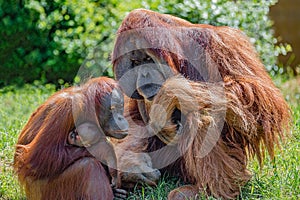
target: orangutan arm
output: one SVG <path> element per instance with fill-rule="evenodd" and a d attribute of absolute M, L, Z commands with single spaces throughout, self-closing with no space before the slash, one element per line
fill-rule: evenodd
<path fill-rule="evenodd" d="M 160 177 L 160 170 L 153 168 L 151 158 L 148 154 L 144 152 L 145 147 L 148 145 L 148 141 L 142 138 L 133 136 L 134 135 L 128 135 L 125 139 L 118 143 L 113 141 L 118 162 L 118 169 L 120 173 L 120 177 L 122 181 L 122 188 L 132 188 L 138 183 L 143 183 L 154 186 L 157 182 Z"/>

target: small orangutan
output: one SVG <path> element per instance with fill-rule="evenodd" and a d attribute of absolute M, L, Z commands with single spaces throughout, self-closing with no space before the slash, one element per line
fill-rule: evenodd
<path fill-rule="evenodd" d="M 141 181 L 155 183 L 159 178 L 157 170 L 181 177 L 186 184 L 170 192 L 168 199 L 173 200 L 191 198 L 197 198 L 199 192 L 219 198 L 231 199 L 238 196 L 241 188 L 252 177 L 247 168 L 249 159 L 256 156 L 261 165 L 266 152 L 274 159 L 274 149 L 284 137 L 284 132 L 288 131 L 291 119 L 289 107 L 278 89 L 274 85 L 247 36 L 237 29 L 226 27 L 218 27 L 202 24 L 193 24 L 182 19 L 167 15 L 143 9 L 138 9 L 129 13 L 119 28 L 112 57 L 114 73 L 122 90 L 126 94 L 125 103 L 125 116 L 129 123 L 128 136 L 115 144 L 118 162 L 121 172 L 122 183 Z M 147 165 L 147 172 L 143 171 Z M 146 172 L 151 176 L 145 176 Z"/>
<path fill-rule="evenodd" d="M 128 127 L 128 123 L 123 116 L 123 96 L 118 87 L 117 83 L 112 79 L 104 77 L 91 79 L 81 86 L 76 86 L 60 90 L 53 95 L 33 113 L 21 132 L 17 142 L 14 158 L 14 169 L 21 185 L 24 189 L 28 199 L 38 200 L 43 199 L 102 199 L 125 198 L 127 193 L 120 188 L 120 181 L 117 169 L 117 161 L 113 146 L 106 138 L 111 137 L 121 139 L 127 136 Z"/>

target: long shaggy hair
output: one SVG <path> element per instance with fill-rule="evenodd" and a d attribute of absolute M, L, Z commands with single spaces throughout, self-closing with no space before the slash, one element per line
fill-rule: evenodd
<path fill-rule="evenodd" d="M 289 108 L 280 92 L 275 86 L 264 67 L 248 37 L 239 30 L 225 26 L 219 27 L 202 24 L 193 24 L 176 17 L 142 9 L 131 11 L 124 20 L 119 29 L 113 54 L 113 62 L 115 75 L 119 79 L 123 73 L 135 66 L 132 62 L 139 57 L 131 57 L 129 50 L 149 56 L 155 60 L 155 66 L 164 65 L 177 76 L 167 81 L 152 102 L 141 100 L 131 99 L 127 102 L 128 120 L 132 125 L 131 135 L 136 135 L 146 132 L 144 127 L 150 123 L 152 130 L 158 135 L 147 142 L 140 140 L 140 146 L 136 144 L 138 139 L 129 136 L 121 145 L 126 149 L 142 150 L 146 147 L 149 152 L 154 151 L 161 147 L 160 141 L 170 145 L 177 144 L 182 156 L 180 164 L 181 176 L 186 177 L 188 182 L 204 189 L 216 197 L 234 198 L 239 194 L 240 188 L 250 177 L 247 167 L 248 159 L 256 156 L 262 165 L 266 150 L 272 159 L 274 155 L 274 148 L 284 137 L 284 132 L 288 130 L 291 118 Z M 174 123 L 172 116 L 175 109 L 181 112 L 181 125 Z M 176 162 L 168 171 L 178 171 L 179 167 Z M 168 160 L 167 156 L 158 161 Z"/>
<path fill-rule="evenodd" d="M 285 102 L 277 89 L 256 80 L 249 79 L 237 80 L 225 79 L 225 83 L 207 83 L 190 81 L 181 76 L 177 76 L 167 80 L 153 101 L 153 105 L 150 112 L 150 126 L 156 132 L 158 137 L 167 144 L 178 144 L 180 152 L 182 156 L 184 168 L 183 174 L 187 175 L 187 181 L 197 184 L 197 186 L 208 191 L 218 197 L 222 197 L 231 198 L 238 195 L 240 186 L 244 185 L 250 178 L 250 174 L 246 168 L 248 159 L 256 155 L 261 165 L 266 148 L 272 159 L 274 156 L 274 148 L 275 144 L 279 145 L 280 138 L 284 138 L 284 129 L 288 128 L 289 120 L 289 110 Z M 176 131 L 177 127 L 172 120 L 172 114 L 176 109 L 180 110 L 184 117 L 183 126 L 180 132 Z"/>

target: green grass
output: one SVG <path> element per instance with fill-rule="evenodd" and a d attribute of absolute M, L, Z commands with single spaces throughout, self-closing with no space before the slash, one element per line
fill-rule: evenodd
<path fill-rule="evenodd" d="M 12 166 L 14 150 L 14 146 L 18 137 L 20 131 L 27 121 L 31 113 L 44 101 L 52 94 L 55 90 L 54 86 L 50 85 L 43 86 L 31 85 L 25 85 L 23 88 L 9 87 L 0 90 L 0 160 L 1 158 L 0 167 L 0 199 L 21 199 L 22 195 L 15 176 L 13 174 L 12 170 Z"/>
<path fill-rule="evenodd" d="M 249 168 L 252 172 L 253 176 L 250 182 L 241 189 L 241 195 L 240 199 L 300 199 L 300 151 L 300 90 L 297 86 L 297 81 L 293 80 L 283 84 L 277 81 L 280 85 L 285 96 L 287 96 L 293 112 L 294 124 L 291 137 L 284 143 L 281 150 L 277 149 L 277 156 L 273 162 L 266 158 L 264 168 L 260 169 L 258 163 L 254 160 L 250 163 Z M 0 90 L 0 156 L 1 160 L 0 165 L 0 199 L 24 199 L 15 176 L 13 174 L 11 165 L 13 160 L 14 147 L 19 133 L 33 111 L 47 98 L 54 92 L 54 87 L 51 85 L 40 86 L 36 85 L 27 85 L 22 88 L 8 87 Z M 132 200 L 143 199 L 151 199 L 155 200 L 166 199 L 168 192 L 182 184 L 175 178 L 167 177 L 163 177 L 156 188 L 145 186 L 130 193 L 128 199 Z"/>

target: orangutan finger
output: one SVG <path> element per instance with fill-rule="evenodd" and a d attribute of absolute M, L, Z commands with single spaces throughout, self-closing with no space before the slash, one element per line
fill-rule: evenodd
<path fill-rule="evenodd" d="M 128 194 L 126 190 L 122 189 L 118 189 L 116 188 L 112 190 L 114 191 L 113 192 L 119 195 L 127 195 Z"/>
<path fill-rule="evenodd" d="M 153 181 L 145 176 L 146 175 L 141 174 L 141 175 L 140 179 L 142 183 L 152 186 L 157 186 L 157 184 Z"/>

